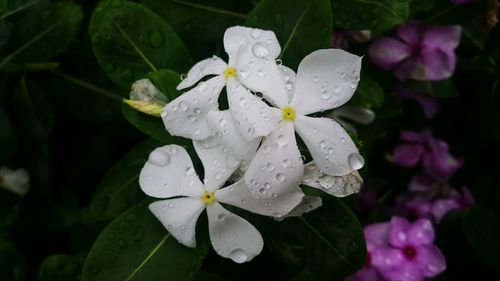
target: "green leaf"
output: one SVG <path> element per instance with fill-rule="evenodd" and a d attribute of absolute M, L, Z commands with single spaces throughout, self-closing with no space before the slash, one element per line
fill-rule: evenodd
<path fill-rule="evenodd" d="M 380 84 L 367 73 L 366 72 L 361 74 L 361 78 L 357 89 L 349 103 L 352 104 L 358 105 L 369 108 L 376 107 L 380 107 L 384 103 L 385 94 L 383 89 Z"/>
<path fill-rule="evenodd" d="M 22 255 L 12 242 L 4 238 L 0 238 L 0 279 L 3 281 L 22 281 L 26 279 L 26 275 L 25 270 L 26 267 L 24 258 Z"/>
<path fill-rule="evenodd" d="M 167 69 L 160 69 L 149 74 L 148 77 L 157 88 L 167 97 L 168 101 L 172 101 L 173 100 L 183 93 L 179 91 L 175 88 L 181 81 L 179 74 L 171 70 Z"/>
<path fill-rule="evenodd" d="M 224 0 L 215 0 L 211 1 L 199 0 L 141 0 L 142 3 L 159 15 L 182 37 L 186 39 L 191 39 L 199 41 L 210 41 L 215 40 L 219 41 L 223 36 L 226 29 L 232 26 L 243 24 L 246 18 L 245 11 L 249 5 L 242 1 Z"/>
<path fill-rule="evenodd" d="M 262 0 L 250 14 L 246 23 L 250 26 L 274 31 L 282 47 L 282 52 L 280 57 L 286 65 L 296 70 L 297 66 L 304 57 L 315 50 L 329 47 L 332 28 L 332 17 L 329 0 Z M 286 11 L 283 7 L 287 7 Z"/>
<path fill-rule="evenodd" d="M 498 262 L 500 259 L 500 221 L 497 215 L 491 211 L 482 207 L 477 207 L 464 214 L 462 223 L 462 227 L 467 240 L 478 258 L 486 265 L 494 269 L 498 269 Z"/>
<path fill-rule="evenodd" d="M 16 24 L 11 34 L 11 39 L 8 44 L 7 49 L 8 54 L 0 63 L 0 68 L 12 61 L 18 62 L 39 61 L 47 60 L 65 52 L 77 36 L 83 17 L 83 12 L 79 5 L 68 1 L 61 1 L 46 5 L 39 5 L 23 17 L 20 22 Z"/>
<path fill-rule="evenodd" d="M 147 207 L 147 202 L 143 202 L 118 217 L 105 228 L 96 241 L 88 256 L 83 269 L 83 281 L 149 281 L 170 280 L 181 281 L 194 279 L 208 251 L 208 245 L 200 242 L 196 248 L 188 248 L 178 243 L 176 239 L 172 237 L 156 218 L 152 215 Z"/>
<path fill-rule="evenodd" d="M 409 15 L 411 0 L 331 0 L 333 15 L 334 26 L 345 29 L 354 30 L 371 30 L 373 34 L 378 34 L 406 21 Z"/>
<path fill-rule="evenodd" d="M 139 186 L 139 174 L 141 170 L 148 158 L 149 153 L 157 147 L 162 145 L 160 142 L 150 139 L 140 144 L 129 152 L 114 165 L 106 174 L 97 187 L 90 205 L 91 210 L 96 217 L 103 219 L 110 219 L 114 218 L 144 198 L 144 195 Z"/>
<path fill-rule="evenodd" d="M 11 123 L 9 118 L 4 110 L 0 106 L 0 128 L 2 128 L 0 131 L 0 166 L 2 166 L 9 158 L 13 153 L 15 146 L 15 139 Z"/>
<path fill-rule="evenodd" d="M 57 280 L 72 281 L 79 281 L 81 273 L 82 266 L 82 262 L 80 258 L 74 256 L 64 255 L 54 255 L 46 258 L 42 263 L 39 270 L 38 275 L 37 281 L 53 281 Z"/>
<path fill-rule="evenodd" d="M 364 264 L 366 256 L 366 248 L 360 223 L 352 212 L 340 199 L 331 197 L 323 197 L 324 205 L 317 210 L 298 218 L 289 218 L 280 223 L 271 220 L 261 228 L 267 245 L 273 253 L 289 266 L 294 274 L 303 271 L 308 271 L 315 276 L 314 280 L 323 280 L 340 279 L 354 273 Z"/>
<path fill-rule="evenodd" d="M 95 9 L 90 22 L 89 31 L 95 55 L 101 67 L 116 84 L 124 88 L 129 89 L 132 82 L 146 77 L 149 72 L 162 68 L 168 68 L 180 72 L 187 70 L 191 63 L 190 55 L 183 43 L 169 26 L 158 16 L 141 5 L 133 2 L 118 0 L 104 1 Z"/>

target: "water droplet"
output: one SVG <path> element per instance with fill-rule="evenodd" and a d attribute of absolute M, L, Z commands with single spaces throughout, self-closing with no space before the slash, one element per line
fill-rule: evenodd
<path fill-rule="evenodd" d="M 267 48 L 265 47 L 263 43 L 259 42 L 258 42 L 254 44 L 252 48 L 252 52 L 255 56 L 259 58 L 263 58 L 267 56 L 268 56 L 269 52 Z"/>
<path fill-rule="evenodd" d="M 354 89 L 357 87 L 357 82 L 351 82 L 350 86 L 353 90 Z"/>
<path fill-rule="evenodd" d="M 275 178 L 278 182 L 282 182 L 286 179 L 285 175 L 284 175 L 280 173 L 279 173 L 277 174 L 276 174 Z"/>
<path fill-rule="evenodd" d="M 219 180 L 222 178 L 222 173 L 218 172 L 219 173 L 216 173 L 215 177 L 218 181 Z"/>
<path fill-rule="evenodd" d="M 348 156 L 348 161 L 349 165 L 352 169 L 357 170 L 361 169 L 363 167 L 365 163 L 364 159 L 360 154 L 356 153 L 353 153 Z"/>
<path fill-rule="evenodd" d="M 180 110 L 187 111 L 188 107 L 189 108 L 187 103 L 184 101 L 182 101 L 179 103 L 179 107 L 182 109 Z"/>
<path fill-rule="evenodd" d="M 328 144 L 326 140 L 321 140 L 319 144 L 320 148 L 321 149 L 323 150 L 327 148 Z"/>
<path fill-rule="evenodd" d="M 237 160 L 233 155 L 230 154 L 226 156 L 226 165 L 230 168 L 236 168 L 240 163 L 241 162 Z"/>
<path fill-rule="evenodd" d="M 171 203 L 168 203 L 168 206 L 167 204 L 168 208 L 173 208 L 173 203 L 169 202 Z"/>
<path fill-rule="evenodd" d="M 166 111 L 162 111 L 160 114 L 161 117 L 164 118 L 167 116 L 167 112 Z"/>
<path fill-rule="evenodd" d="M 241 98 L 240 99 L 239 103 L 241 107 L 246 107 L 248 105 L 248 101 L 243 97 Z"/>
<path fill-rule="evenodd" d="M 292 91 L 294 87 L 294 85 L 291 81 L 287 81 L 285 84 L 285 86 L 287 91 Z"/>
<path fill-rule="evenodd" d="M 241 249 L 235 249 L 229 254 L 229 258 L 235 262 L 238 263 L 242 263 L 247 261 L 248 259 L 248 255 Z"/>
<path fill-rule="evenodd" d="M 334 92 L 336 93 L 340 93 L 341 89 L 342 88 L 338 85 L 337 84 L 334 88 Z"/>
<path fill-rule="evenodd" d="M 239 75 L 243 78 L 247 78 L 249 75 L 249 73 L 246 69 L 242 68 L 244 69 L 240 69 L 238 72 Z"/>
<path fill-rule="evenodd" d="M 271 188 L 271 184 L 269 183 L 265 183 L 264 186 L 265 189 L 268 190 Z"/>
<path fill-rule="evenodd" d="M 188 76 L 184 73 L 183 72 L 180 76 L 180 79 L 183 80 Z"/>
<path fill-rule="evenodd" d="M 190 176 L 194 174 L 195 172 L 194 168 L 192 167 L 188 167 L 187 169 L 186 167 L 185 173 L 186 171 L 186 175 Z"/>
<path fill-rule="evenodd" d="M 279 135 L 277 138 L 276 142 L 278 145 L 278 146 L 282 147 L 286 146 L 289 142 L 289 140 L 283 135 Z"/>
<path fill-rule="evenodd" d="M 188 118 L 189 121 L 194 123 L 195 121 L 196 123 L 197 119 L 195 115 L 189 115 Z"/>
<path fill-rule="evenodd" d="M 330 93 L 326 92 L 321 95 L 322 99 L 326 100 L 330 99 L 331 95 Z"/>
<path fill-rule="evenodd" d="M 125 240 L 121 239 L 119 241 L 118 239 L 118 244 L 121 249 L 126 249 L 127 247 L 127 242 Z"/>
<path fill-rule="evenodd" d="M 201 113 L 201 109 L 199 108 L 194 108 L 193 111 L 195 114 L 200 114 Z"/>
<path fill-rule="evenodd" d="M 148 160 L 151 164 L 158 166 L 163 167 L 169 164 L 170 162 L 170 157 L 167 152 L 162 149 L 157 149 L 150 153 Z"/>
<path fill-rule="evenodd" d="M 318 81 L 319 83 L 320 77 L 317 75 L 315 75 L 313 78 L 313 82 L 317 83 Z"/>
<path fill-rule="evenodd" d="M 161 47 L 164 43 L 164 38 L 161 32 L 157 31 L 151 31 L 149 35 L 149 42 L 151 46 L 151 47 L 156 48 Z"/>
<path fill-rule="evenodd" d="M 263 69 L 259 69 L 257 72 L 258 76 L 263 77 L 266 75 L 266 71 Z"/>
<path fill-rule="evenodd" d="M 171 146 L 170 151 L 172 155 L 176 155 L 178 153 L 178 149 L 176 147 L 172 147 Z"/>
<path fill-rule="evenodd" d="M 260 30 L 256 29 L 254 29 L 251 34 L 254 39 L 258 39 L 261 35 L 262 34 Z"/>
<path fill-rule="evenodd" d="M 288 167 L 291 163 L 292 162 L 288 159 L 284 159 L 282 162 L 282 164 L 284 167 Z"/>
<path fill-rule="evenodd" d="M 225 220 L 226 217 L 225 214 L 221 213 L 219 214 L 218 214 L 217 218 L 220 220 Z"/>
<path fill-rule="evenodd" d="M 270 163 L 267 163 L 265 167 L 267 171 L 273 171 L 275 169 L 275 165 L 273 163 L 269 162 Z"/>
<path fill-rule="evenodd" d="M 264 153 L 269 153 L 271 151 L 271 147 L 266 145 L 267 146 L 265 146 L 262 148 Z"/>
<path fill-rule="evenodd" d="M 267 192 L 265 188 L 260 188 L 259 191 L 260 194 L 266 194 Z"/>
<path fill-rule="evenodd" d="M 256 185 L 257 183 L 258 182 L 254 179 L 250 179 L 249 183 L 252 185 Z"/>

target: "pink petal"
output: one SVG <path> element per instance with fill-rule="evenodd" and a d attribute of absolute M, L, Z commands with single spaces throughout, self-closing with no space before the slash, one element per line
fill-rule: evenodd
<path fill-rule="evenodd" d="M 380 68 L 384 70 L 388 70 L 392 68 L 398 64 L 406 58 L 411 54 L 411 48 L 398 40 L 387 37 L 381 37 L 371 45 L 368 51 L 370 58 L 375 65 Z"/>
<path fill-rule="evenodd" d="M 404 81 L 409 79 L 420 80 L 427 80 L 426 71 L 425 67 L 421 60 L 419 56 L 412 56 L 406 60 L 400 65 L 396 68 L 395 73 L 396 77 L 401 81 Z"/>
<path fill-rule="evenodd" d="M 424 281 L 424 274 L 418 264 L 411 262 L 406 262 L 403 266 L 393 269 L 382 272 L 383 276 L 389 280 L 394 281 Z"/>
<path fill-rule="evenodd" d="M 424 147 L 419 144 L 404 144 L 396 147 L 393 153 L 393 162 L 406 167 L 412 167 L 418 164 L 424 152 Z"/>
<path fill-rule="evenodd" d="M 452 199 L 437 199 L 434 203 L 432 208 L 432 212 L 435 219 L 437 223 L 440 223 L 444 216 L 449 212 L 453 210 L 459 209 L 460 207 L 457 201 Z"/>
<path fill-rule="evenodd" d="M 408 231 L 408 239 L 410 244 L 414 246 L 426 245 L 431 244 L 434 240 L 434 230 L 431 221 L 424 219 L 419 219 L 411 225 Z"/>
<path fill-rule="evenodd" d="M 461 34 L 461 30 L 460 26 L 432 26 L 428 27 L 423 36 L 422 42 L 421 43 L 424 50 L 431 51 L 436 49 L 445 50 L 454 50 L 459 45 L 460 41 Z"/>
<path fill-rule="evenodd" d="M 373 266 L 381 272 L 399 267 L 406 262 L 405 258 L 401 250 L 396 248 L 388 247 L 378 247 L 375 251 L 371 253 L 371 262 Z"/>
<path fill-rule="evenodd" d="M 410 131 L 402 131 L 399 136 L 400 140 L 412 142 L 422 142 L 426 139 L 425 138 L 424 134 L 416 132 Z"/>
<path fill-rule="evenodd" d="M 401 217 L 393 217 L 391 220 L 389 228 L 388 236 L 388 240 L 389 244 L 395 247 L 402 248 L 406 245 L 408 244 L 408 238 L 409 240 L 408 233 L 407 233 L 410 227 L 410 223 L 405 219 Z"/>
<path fill-rule="evenodd" d="M 389 223 L 375 223 L 377 224 L 372 224 L 365 227 L 364 230 L 364 235 L 366 240 L 371 242 L 376 245 L 386 245 L 387 243 L 387 235 L 389 227 Z"/>
<path fill-rule="evenodd" d="M 403 40 L 408 44 L 411 46 L 418 46 L 422 39 L 422 34 L 425 28 L 424 24 L 418 22 L 412 21 L 414 22 L 409 22 L 396 28 L 396 32 L 397 36 Z"/>
<path fill-rule="evenodd" d="M 417 80 L 429 80 L 433 81 L 446 79 L 450 77 L 453 73 L 455 68 L 456 60 L 455 54 L 453 50 L 435 50 L 421 55 L 421 61 L 425 70 L 425 79 L 420 79 L 423 78 L 419 75 L 410 75 L 409 79 L 410 78 Z"/>
<path fill-rule="evenodd" d="M 416 258 L 426 278 L 427 277 L 433 277 L 443 272 L 446 268 L 446 262 L 445 258 L 440 249 L 433 245 L 429 245 L 425 246 L 417 248 L 417 256 Z"/>

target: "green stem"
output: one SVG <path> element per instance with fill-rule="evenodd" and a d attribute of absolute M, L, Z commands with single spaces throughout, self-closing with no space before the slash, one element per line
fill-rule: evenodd
<path fill-rule="evenodd" d="M 33 62 L 35 63 L 17 64 L 8 64 L 1 69 L 7 72 L 23 72 L 44 71 L 56 71 L 60 64 L 59 62 Z"/>
<path fill-rule="evenodd" d="M 0 20 L 2 20 L 19 12 L 39 2 L 39 0 L 35 0 L 33 1 L 32 1 L 20 6 L 15 9 L 8 12 L 0 16 Z"/>
<path fill-rule="evenodd" d="M 179 0 L 170 0 L 173 2 L 179 4 L 196 8 L 212 12 L 226 15 L 240 18 L 245 19 L 248 17 L 244 14 L 239 13 L 231 11 L 215 8 L 208 6 L 193 3 Z"/>
<path fill-rule="evenodd" d="M 69 75 L 63 73 L 58 71 L 52 71 L 55 75 L 67 80 L 82 87 L 104 96 L 120 102 L 122 102 L 123 98 L 118 95 L 118 94 L 108 91 L 88 82 Z"/>

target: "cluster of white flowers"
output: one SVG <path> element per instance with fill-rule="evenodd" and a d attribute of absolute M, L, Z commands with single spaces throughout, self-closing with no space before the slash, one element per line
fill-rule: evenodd
<path fill-rule="evenodd" d="M 304 58 L 296 72 L 276 61 L 282 51 L 274 32 L 237 26 L 228 29 L 224 36 L 224 46 L 229 58 L 228 63 L 215 56 L 195 64 L 178 86 L 177 90 L 190 89 L 164 107 L 160 114 L 168 133 L 192 139 L 194 147 L 204 167 L 204 181 L 199 180 L 188 153 L 182 146 L 168 145 L 156 148 L 150 155 L 140 175 L 140 186 L 148 196 L 165 199 L 150 204 L 150 210 L 179 242 L 189 247 L 196 247 L 195 230 L 197 220 L 203 210 L 207 211 L 211 243 L 218 254 L 239 263 L 249 261 L 262 251 L 263 240 L 258 230 L 246 220 L 228 211 L 220 203 L 230 205 L 261 215 L 282 219 L 288 216 L 298 216 L 321 206 L 321 197 L 305 196 L 299 185 L 304 184 L 341 198 L 358 191 L 362 182 L 357 172 L 365 163 L 350 137 L 342 127 L 331 118 L 312 117 L 307 115 L 336 108 L 347 102 L 353 94 L 359 81 L 361 58 L 338 49 L 327 49 L 315 51 Z M 295 132 L 307 147 L 313 161 L 305 165 L 298 147 Z M 225 86 L 229 110 L 219 110 L 219 96 Z"/>

